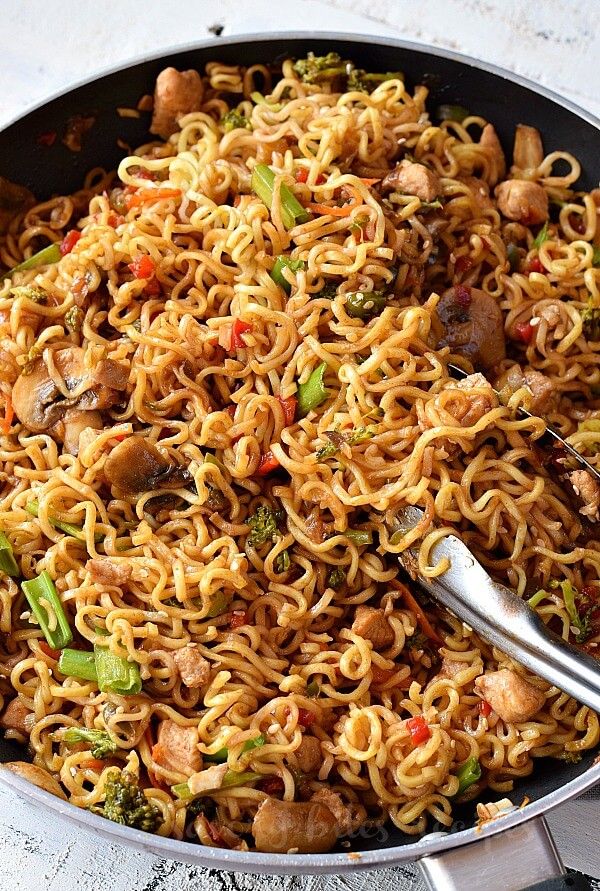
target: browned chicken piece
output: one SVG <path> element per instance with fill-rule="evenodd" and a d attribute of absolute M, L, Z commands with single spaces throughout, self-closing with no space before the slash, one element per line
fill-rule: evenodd
<path fill-rule="evenodd" d="M 156 83 L 154 95 L 154 106 L 150 132 L 156 134 L 166 139 L 178 130 L 178 119 L 182 116 L 200 109 L 203 97 L 203 85 L 199 73 L 192 69 L 181 72 L 172 67 L 168 67 L 159 74 Z"/>
<path fill-rule="evenodd" d="M 365 810 L 361 805 L 355 804 L 350 805 L 345 803 L 341 796 L 336 792 L 328 788 L 321 788 L 311 796 L 311 802 L 318 802 L 324 804 L 333 814 L 336 820 L 338 836 L 345 836 L 357 831 L 360 827 L 366 818 L 366 814 Z"/>
<path fill-rule="evenodd" d="M 548 220 L 549 210 L 548 195 L 542 186 L 536 183 L 525 180 L 514 179 L 505 181 L 499 184 L 495 191 L 498 206 L 502 214 L 508 219 L 519 222 L 526 226 L 540 224 Z"/>
<path fill-rule="evenodd" d="M 513 393 L 525 386 L 532 394 L 527 409 L 534 413 L 541 413 L 547 410 L 556 400 L 556 393 L 552 381 L 540 372 L 530 368 L 522 370 L 520 366 L 514 365 L 509 371 L 505 379 L 506 384 Z"/>
<path fill-rule="evenodd" d="M 210 677 L 210 662 L 204 658 L 195 646 L 191 645 L 187 645 L 182 648 L 177 650 L 173 654 L 173 659 L 177 667 L 184 685 L 190 688 L 195 688 L 200 687 L 207 683 Z"/>
<path fill-rule="evenodd" d="M 544 158 L 544 152 L 543 145 L 540 133 L 536 128 L 521 124 L 516 127 L 513 154 L 513 162 L 515 167 L 522 171 L 535 169 L 541 164 Z"/>
<path fill-rule="evenodd" d="M 323 853 L 329 851 L 334 845 L 338 837 L 336 818 L 329 808 L 320 802 L 298 802 L 282 801 L 275 798 L 267 798 L 261 803 L 254 817 L 252 828 L 256 850 L 263 852 L 276 853 L 296 852 L 301 853 Z"/>
<path fill-rule="evenodd" d="M 316 737 L 304 735 L 300 744 L 294 753 L 296 757 L 300 771 L 305 774 L 310 774 L 317 773 L 322 764 L 323 758 L 320 741 Z"/>
<path fill-rule="evenodd" d="M 424 201 L 430 202 L 439 196 L 441 191 L 441 183 L 437 174 L 422 164 L 406 160 L 402 160 L 382 181 L 382 191 L 395 191 L 413 195 Z"/>
<path fill-rule="evenodd" d="M 26 762 L 16 761 L 3 764 L 2 768 L 10 770 L 11 772 L 44 790 L 66 801 L 67 797 L 57 780 L 46 770 L 35 765 Z"/>
<path fill-rule="evenodd" d="M 464 285 L 456 285 L 443 293 L 437 306 L 437 315 L 444 331 L 437 347 L 449 346 L 451 351 L 467 356 L 475 366 L 484 369 L 490 368 L 505 358 L 506 350 L 502 312 L 495 299 L 485 291 Z"/>
<path fill-rule="evenodd" d="M 446 655 L 445 654 L 442 658 L 441 666 L 438 674 L 443 677 L 454 679 L 454 677 L 467 669 L 471 666 L 471 663 L 457 660 L 458 659 L 453 659 Z"/>
<path fill-rule="evenodd" d="M 358 635 L 372 642 L 374 649 L 378 650 L 387 648 L 393 643 L 395 638 L 394 633 L 386 618 L 383 610 L 363 605 L 359 605 L 356 609 L 354 620 L 351 627 L 352 631 Z"/>
<path fill-rule="evenodd" d="M 132 573 L 132 566 L 123 561 L 118 561 L 108 557 L 87 559 L 86 569 L 90 574 L 93 581 L 103 585 L 121 587 L 127 583 L 131 577 Z"/>
<path fill-rule="evenodd" d="M 177 489 L 188 485 L 192 478 L 188 470 L 172 463 L 156 447 L 141 436 L 132 435 L 113 448 L 105 463 L 104 469 L 105 475 L 110 485 L 128 495 L 134 495 L 157 488 L 170 489 Z"/>
<path fill-rule="evenodd" d="M 493 125 L 489 123 L 484 126 L 480 137 L 479 144 L 487 149 L 487 153 L 490 160 L 490 164 L 488 178 L 490 185 L 493 186 L 505 177 L 506 171 L 506 163 L 503 150 L 495 129 Z"/>
<path fill-rule="evenodd" d="M 462 176 L 459 180 L 468 187 L 475 203 L 479 211 L 483 212 L 494 207 L 494 204 L 490 196 L 488 184 L 482 180 L 474 176 Z"/>
<path fill-rule="evenodd" d="M 570 481 L 576 494 L 580 497 L 584 504 L 579 510 L 582 515 L 593 521 L 598 521 L 600 518 L 599 506 L 600 508 L 600 485 L 588 470 L 577 470 L 567 474 Z"/>
<path fill-rule="evenodd" d="M 34 713 L 27 708 L 18 697 L 9 702 L 0 718 L 0 727 L 9 730 L 14 730 L 26 736 L 29 735 L 35 722 Z"/>
<path fill-rule="evenodd" d="M 13 183 L 4 177 L 0 175 L 0 233 L 4 233 L 7 229 L 11 220 L 18 214 L 26 210 L 35 204 L 35 199 L 32 193 L 26 188 Z"/>
<path fill-rule="evenodd" d="M 226 764 L 216 764 L 206 769 L 193 774 L 188 780 L 188 784 L 191 792 L 195 795 L 206 792 L 213 791 L 220 789 L 222 785 L 224 777 L 228 770 L 228 765 Z"/>
<path fill-rule="evenodd" d="M 69 409 L 55 427 L 56 434 L 63 441 L 64 451 L 72 455 L 76 456 L 79 451 L 80 434 L 87 428 L 98 430 L 103 429 L 103 425 L 101 413 L 95 410 L 88 411 L 77 409 Z"/>
<path fill-rule="evenodd" d="M 468 398 L 462 398 L 454 407 L 446 404 L 446 408 L 464 428 L 474 425 L 487 413 L 498 406 L 498 399 L 490 384 L 480 372 L 469 375 L 462 380 L 448 383 L 444 389 L 449 390 L 457 390 L 468 394 Z"/>
<path fill-rule="evenodd" d="M 157 745 L 153 749 L 154 758 L 162 767 L 190 776 L 200 770 L 202 763 L 201 755 L 198 749 L 199 735 L 197 726 L 181 726 L 168 718 L 160 722 L 157 737 Z"/>
<path fill-rule="evenodd" d="M 544 705 L 546 698 L 543 692 L 514 671 L 506 669 L 479 676 L 474 683 L 476 689 L 503 721 L 507 723 L 523 723 L 533 717 Z"/>

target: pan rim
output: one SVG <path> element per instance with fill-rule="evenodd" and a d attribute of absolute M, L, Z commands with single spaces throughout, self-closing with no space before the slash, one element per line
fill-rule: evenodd
<path fill-rule="evenodd" d="M 564 785 L 481 829 L 472 828 L 421 837 L 415 842 L 367 851 L 320 854 L 268 854 L 252 851 L 245 852 L 206 847 L 121 826 L 60 799 L 5 769 L 0 769 L 0 784 L 63 819 L 75 822 L 108 839 L 160 856 L 213 868 L 270 874 L 326 874 L 389 867 L 486 839 L 544 814 L 600 782 L 600 762 L 597 758 L 590 768 Z M 452 50 L 392 37 L 331 32 L 281 31 L 275 32 L 234 35 L 198 41 L 145 53 L 120 63 L 102 69 L 30 105 L 0 127 L 0 133 L 6 131 L 36 111 L 71 93 L 108 76 L 124 72 L 138 65 L 185 53 L 227 46 L 241 46 L 261 41 L 275 44 L 301 40 L 327 41 L 384 46 L 449 60 L 471 67 L 476 72 L 483 71 L 520 86 L 559 105 L 600 131 L 600 118 L 549 88 L 501 67 Z"/>

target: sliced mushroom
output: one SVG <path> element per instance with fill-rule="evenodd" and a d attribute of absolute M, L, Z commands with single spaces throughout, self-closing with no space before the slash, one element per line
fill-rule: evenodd
<path fill-rule="evenodd" d="M 513 154 L 513 162 L 515 167 L 522 171 L 529 170 L 536 168 L 541 164 L 544 158 L 544 152 L 543 145 L 540 133 L 536 128 L 521 124 L 516 127 Z"/>
<path fill-rule="evenodd" d="M 67 797 L 56 779 L 46 770 L 35 765 L 20 761 L 4 763 L 3 767 L 9 770 L 16 775 L 25 779 L 42 789 L 66 801 Z"/>
<path fill-rule="evenodd" d="M 297 802 L 283 801 L 273 798 L 267 798 L 259 807 L 254 818 L 252 829 L 257 851 L 273 853 L 286 853 L 290 851 L 301 853 L 323 853 L 329 851 L 334 845 L 337 839 L 336 818 L 328 807 L 318 802 Z"/>
<path fill-rule="evenodd" d="M 506 350 L 502 312 L 494 298 L 483 290 L 461 285 L 457 285 L 444 292 L 437 306 L 437 314 L 445 333 L 439 342 L 438 347 L 448 346 L 455 352 L 465 355 L 477 367 L 485 369 L 490 368 L 505 358 Z"/>
<path fill-rule="evenodd" d="M 186 468 L 172 463 L 152 444 L 140 436 L 131 436 L 113 449 L 106 462 L 104 470 L 107 479 L 111 486 L 127 495 L 135 495 L 158 488 L 169 489 L 177 489 L 187 486 L 192 480 L 192 476 Z"/>

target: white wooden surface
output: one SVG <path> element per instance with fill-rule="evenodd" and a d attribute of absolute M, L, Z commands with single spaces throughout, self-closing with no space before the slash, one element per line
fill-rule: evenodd
<path fill-rule="evenodd" d="M 546 85 L 600 115 L 600 1 L 542 0 L 528 4 L 518 0 L 278 0 L 179 0 L 175 3 L 135 0 L 0 0 L 0 27 L 3 39 L 0 57 L 0 125 L 48 95 L 99 70 L 147 52 L 206 39 L 212 26 L 223 25 L 223 35 L 269 31 L 313 29 L 366 34 L 388 34 L 457 50 L 520 73 Z M 272 891 L 302 891 L 390 889 L 422 889 L 414 867 L 348 877 L 269 879 L 216 873 L 116 847 L 23 807 L 17 799 L 0 787 L 0 891 L 28 891 L 32 888 L 54 891 L 237 891 L 263 888 Z M 566 863 L 599 877 L 597 802 L 579 801 L 559 809 L 549 819 Z"/>

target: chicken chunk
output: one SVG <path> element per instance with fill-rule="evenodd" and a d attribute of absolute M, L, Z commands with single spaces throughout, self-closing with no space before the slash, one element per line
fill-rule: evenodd
<path fill-rule="evenodd" d="M 502 720 L 508 723 L 521 723 L 529 720 L 543 707 L 546 698 L 543 692 L 514 671 L 507 669 L 485 674 L 475 680 L 475 688 L 489 704 Z"/>
<path fill-rule="evenodd" d="M 396 191 L 415 196 L 426 202 L 432 201 L 441 193 L 441 185 L 439 177 L 436 173 L 420 163 L 403 160 L 383 179 L 382 186 L 383 191 Z"/>
<path fill-rule="evenodd" d="M 492 124 L 489 123 L 484 126 L 480 137 L 479 144 L 485 148 L 490 162 L 488 180 L 491 186 L 495 185 L 506 175 L 506 163 L 503 150 L 495 129 Z"/>
<path fill-rule="evenodd" d="M 203 97 L 203 85 L 199 73 L 192 69 L 181 72 L 172 67 L 168 67 L 159 74 L 156 83 L 154 97 L 154 108 L 150 131 L 166 139 L 178 130 L 178 120 L 181 116 L 200 109 Z"/>
<path fill-rule="evenodd" d="M 0 718 L 0 727 L 9 730 L 14 730 L 26 736 L 29 735 L 35 722 L 34 714 L 25 706 L 19 698 L 15 698 L 9 702 Z"/>
<path fill-rule="evenodd" d="M 189 787 L 192 794 L 197 795 L 201 793 L 218 790 L 222 785 L 224 777 L 228 770 L 228 765 L 226 764 L 216 764 L 206 769 L 193 774 L 190 778 L 188 782 Z"/>
<path fill-rule="evenodd" d="M 486 414 L 498 405 L 498 399 L 491 385 L 481 373 L 474 373 L 461 380 L 447 384 L 445 390 L 460 390 L 461 397 L 455 406 L 450 406 L 446 403 L 445 407 L 464 428 L 474 425 Z M 462 395 L 463 393 L 469 394 L 466 400 Z"/>
<path fill-rule="evenodd" d="M 469 668 L 471 663 L 457 660 L 450 658 L 446 655 L 443 655 L 439 675 L 453 680 L 455 676 Z"/>
<path fill-rule="evenodd" d="M 132 572 L 132 566 L 123 561 L 117 561 L 111 558 L 105 557 L 89 559 L 86 564 L 86 569 L 90 574 L 93 581 L 104 585 L 122 587 L 131 578 Z"/>
<path fill-rule="evenodd" d="M 152 751 L 156 762 L 169 769 L 188 775 L 198 772 L 202 765 L 201 755 L 198 749 L 199 737 L 198 727 L 192 726 L 181 726 L 168 718 L 160 722 L 157 738 L 157 744 Z"/>
<path fill-rule="evenodd" d="M 323 758 L 320 743 L 317 738 L 310 736 L 304 736 L 300 744 L 294 753 L 296 757 L 300 771 L 305 774 L 312 774 L 318 772 L 321 766 Z"/>
<path fill-rule="evenodd" d="M 338 836 L 345 836 L 357 831 L 360 827 L 366 818 L 366 814 L 365 810 L 361 805 L 355 804 L 350 805 L 344 802 L 341 796 L 336 792 L 328 788 L 321 788 L 311 796 L 311 802 L 318 802 L 325 805 L 332 813 L 336 820 Z"/>
<path fill-rule="evenodd" d="M 129 376 L 129 370 L 123 365 L 111 359 L 104 359 L 97 364 L 93 371 L 93 376 L 94 382 L 108 388 L 119 391 L 122 391 L 126 389 Z"/>
<path fill-rule="evenodd" d="M 191 688 L 200 687 L 207 683 L 210 677 L 210 662 L 204 658 L 195 646 L 191 645 L 187 645 L 173 653 L 173 659 L 178 669 L 181 678 L 184 685 Z"/>
<path fill-rule="evenodd" d="M 555 390 L 551 380 L 540 372 L 529 368 L 522 370 L 520 366 L 514 365 L 509 371 L 505 378 L 505 382 L 512 392 L 516 392 L 519 388 L 526 387 L 532 393 L 528 408 L 534 413 L 546 411 L 555 400 L 556 396 Z"/>
<path fill-rule="evenodd" d="M 536 183 L 524 180 L 513 179 L 502 182 L 495 190 L 498 206 L 502 214 L 509 219 L 529 226 L 543 223 L 548 219 L 549 211 L 548 196 L 543 187 Z"/>
<path fill-rule="evenodd" d="M 372 642 L 373 646 L 376 650 L 388 648 L 394 641 L 394 633 L 386 618 L 383 610 L 363 605 L 357 607 L 354 620 L 351 627 L 353 632 L 362 637 Z"/>
<path fill-rule="evenodd" d="M 463 285 L 457 285 L 444 292 L 437 305 L 436 311 L 444 332 L 437 346 L 449 346 L 451 350 L 464 355 L 472 361 L 474 365 L 486 369 L 491 368 L 505 358 L 506 348 L 504 333 L 504 322 L 501 310 L 493 296 L 480 289 Z"/>
<path fill-rule="evenodd" d="M 338 837 L 336 817 L 326 805 L 317 801 L 305 802 L 282 801 L 269 797 L 260 804 L 253 821 L 252 831 L 255 841 L 256 850 L 271 853 L 286 853 L 291 851 L 301 853 L 323 853 L 329 851 L 334 845 Z"/>
<path fill-rule="evenodd" d="M 585 505 L 578 510 L 582 515 L 593 521 L 598 521 L 600 518 L 599 507 L 600 509 L 600 485 L 596 479 L 586 470 L 577 470 L 568 474 L 568 478 L 571 483 L 576 494 L 580 497 Z"/>

